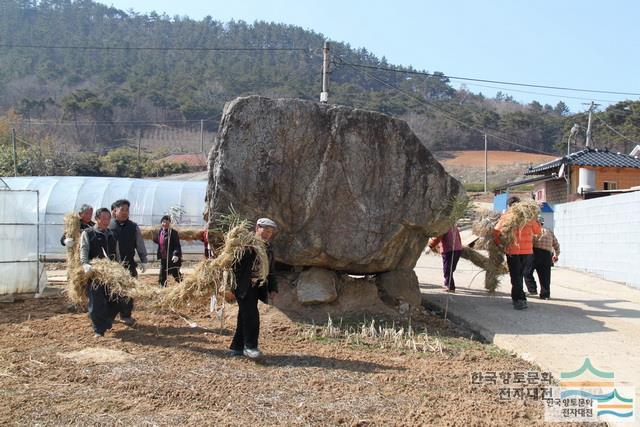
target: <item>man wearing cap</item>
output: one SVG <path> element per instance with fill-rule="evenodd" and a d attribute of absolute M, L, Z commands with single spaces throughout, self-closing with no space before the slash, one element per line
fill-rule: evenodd
<path fill-rule="evenodd" d="M 553 232 L 548 228 L 544 227 L 544 218 L 539 217 L 538 221 L 541 226 L 541 235 L 533 237 L 533 261 L 524 272 L 524 279 L 527 287 L 530 294 L 537 294 L 537 289 L 536 282 L 533 274 L 534 270 L 537 272 L 540 283 L 540 291 L 539 298 L 547 300 L 550 298 L 550 278 L 552 265 L 557 262 L 560 251 L 560 247 L 558 241 Z"/>
<path fill-rule="evenodd" d="M 277 229 L 276 223 L 268 218 L 259 218 L 256 223 L 255 235 L 265 242 L 268 257 L 269 269 L 266 284 L 257 279 L 259 268 L 254 261 L 257 255 L 254 250 L 246 250 L 242 257 L 234 267 L 234 273 L 236 280 L 236 287 L 234 291 L 239 306 L 236 330 L 230 348 L 230 355 L 235 356 L 244 356 L 254 359 L 261 357 L 261 353 L 258 348 L 259 326 L 260 328 L 258 305 L 258 299 L 266 303 L 274 298 L 277 291 L 277 285 L 275 277 L 274 259 L 273 252 L 270 242 Z"/>

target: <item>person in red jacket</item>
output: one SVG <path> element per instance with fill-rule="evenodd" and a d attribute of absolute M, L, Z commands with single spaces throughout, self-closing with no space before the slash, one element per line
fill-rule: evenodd
<path fill-rule="evenodd" d="M 531 220 L 523 226 L 514 232 L 513 241 L 505 250 L 511 283 L 511 295 L 514 309 L 521 310 L 527 308 L 526 296 L 523 289 L 524 271 L 533 261 L 533 236 L 541 234 L 541 227 L 536 218 Z M 511 209 L 521 200 L 514 196 L 509 198 L 507 203 L 508 209 L 500 218 L 494 229 L 494 240 L 498 246 L 502 245 L 501 236 L 504 224 L 512 215 Z"/>

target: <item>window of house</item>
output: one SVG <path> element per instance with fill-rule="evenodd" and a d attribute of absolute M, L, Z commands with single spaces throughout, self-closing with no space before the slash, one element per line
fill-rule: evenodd
<path fill-rule="evenodd" d="M 603 189 L 606 190 L 616 190 L 617 188 L 617 182 L 611 181 L 604 181 L 604 184 Z"/>

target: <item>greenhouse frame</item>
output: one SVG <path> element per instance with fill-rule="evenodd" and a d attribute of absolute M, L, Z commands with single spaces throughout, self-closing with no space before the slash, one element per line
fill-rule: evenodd
<path fill-rule="evenodd" d="M 66 252 L 60 241 L 64 225 L 64 215 L 70 212 L 77 212 L 82 204 L 89 204 L 95 209 L 102 207 L 110 208 L 112 203 L 120 198 L 131 201 L 130 219 L 142 226 L 159 226 L 161 217 L 170 213 L 176 226 L 204 227 L 203 213 L 205 206 L 206 181 L 188 181 L 103 177 L 70 177 L 3 177 L 1 182 L 7 184 L 0 192 L 0 294 L 24 292 L 38 292 L 41 273 L 41 262 L 50 259 L 64 259 Z M 182 250 L 186 253 L 202 253 L 201 244 L 185 244 Z M 147 251 L 150 255 L 155 254 L 155 245 L 148 240 Z"/>

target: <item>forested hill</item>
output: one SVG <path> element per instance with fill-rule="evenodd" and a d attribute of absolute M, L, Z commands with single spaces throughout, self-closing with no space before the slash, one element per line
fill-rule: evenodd
<path fill-rule="evenodd" d="M 18 113 L 19 120 L 64 123 L 97 123 L 91 130 L 92 145 L 107 147 L 149 123 L 183 126 L 204 119 L 206 128 L 214 132 L 224 103 L 239 95 L 256 94 L 272 97 L 295 97 L 317 101 L 320 91 L 323 35 L 294 26 L 262 22 L 250 24 L 240 21 L 220 22 L 213 16 L 198 21 L 183 17 L 127 12 L 87 0 L 0 0 L 0 114 Z M 477 149 L 483 146 L 482 130 L 490 131 L 489 147 L 501 149 L 529 149 L 561 153 L 573 122 L 587 124 L 583 116 L 572 116 L 562 101 L 554 106 L 537 104 L 522 105 L 503 95 L 491 99 L 463 90 L 455 90 L 441 73 L 424 76 L 379 69 L 407 70 L 388 63 L 363 49 L 352 49 L 347 43 L 331 44 L 332 68 L 330 79 L 330 102 L 380 111 L 404 118 L 431 149 Z M 640 104 L 621 103 L 602 114 L 637 139 Z M 603 127 L 593 134 L 612 149 L 617 141 L 620 149 L 625 141 Z M 75 133 L 72 138 L 82 147 L 87 144 L 87 127 L 71 127 Z M 347 63 L 380 67 L 371 69 L 352 67 Z"/>

